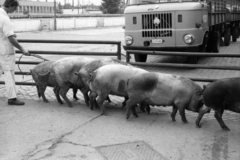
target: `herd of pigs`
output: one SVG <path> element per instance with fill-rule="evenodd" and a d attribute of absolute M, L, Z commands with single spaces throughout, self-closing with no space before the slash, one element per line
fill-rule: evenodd
<path fill-rule="evenodd" d="M 185 109 L 198 113 L 198 116 L 196 120 L 196 126 L 201 128 L 200 121 L 205 113 L 209 113 L 212 108 L 215 112 L 214 115 L 223 130 L 229 131 L 229 129 L 222 120 L 222 117 L 224 110 L 228 110 L 240 113 L 240 78 L 233 78 L 223 79 L 210 83 L 202 88 L 198 84 L 187 78 L 175 75 L 167 74 L 156 72 L 150 72 L 146 70 L 135 67 L 121 61 L 111 58 L 98 59 L 78 56 L 79 57 L 69 57 L 54 61 L 45 61 L 39 64 L 30 71 L 36 84 L 38 96 L 42 98 L 44 102 L 49 102 L 48 101 L 44 94 L 47 86 L 53 87 L 53 90 L 59 103 L 64 104 L 60 97 L 62 97 L 69 107 L 73 107 L 67 96 L 68 89 L 72 88 L 73 92 L 73 98 L 77 99 L 76 92 L 77 94 L 78 89 L 82 92 L 86 105 L 92 109 L 95 108 L 99 108 L 102 110 L 102 114 L 106 114 L 105 108 L 103 104 L 105 100 L 111 101 L 108 95 L 117 95 L 125 98 L 125 100 L 122 104 L 126 109 L 126 118 L 128 119 L 131 114 L 138 117 L 135 107 L 140 107 L 142 111 L 150 112 L 150 106 L 173 106 L 171 115 L 172 121 L 175 121 L 175 116 L 178 110 L 179 111 L 182 121 L 187 124 Z"/>

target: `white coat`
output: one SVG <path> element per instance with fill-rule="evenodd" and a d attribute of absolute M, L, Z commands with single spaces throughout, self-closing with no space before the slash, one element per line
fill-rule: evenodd
<path fill-rule="evenodd" d="M 14 47 L 10 42 L 8 39 L 8 37 L 14 35 L 14 32 L 13 32 L 9 16 L 7 14 L 4 9 L 0 8 L 0 61 L 1 65 L 4 70 L 14 70 L 15 66 L 15 51 Z"/>
<path fill-rule="evenodd" d="M 4 9 L 0 8 L 0 78 L 4 70 L 5 79 L 5 83 L 7 95 L 9 99 L 11 98 L 15 98 L 17 97 L 16 92 L 15 81 L 14 77 L 15 61 L 15 51 L 14 47 L 10 42 L 8 38 L 10 36 L 14 35 L 11 24 L 10 19 L 8 15 Z"/>

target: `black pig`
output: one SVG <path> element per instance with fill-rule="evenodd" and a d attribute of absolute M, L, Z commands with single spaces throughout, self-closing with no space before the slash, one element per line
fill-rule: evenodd
<path fill-rule="evenodd" d="M 231 131 L 230 130 L 225 124 L 222 119 L 222 117 L 224 110 L 229 110 L 235 112 L 240 113 L 240 77 L 236 77 L 238 78 L 230 78 L 218 80 L 209 84 L 206 86 L 203 92 L 203 101 L 206 106 L 213 109 L 215 112 L 214 116 L 216 118 L 223 130 L 227 131 Z M 199 126 L 200 121 L 204 114 L 205 113 L 199 113 L 196 123 Z"/>

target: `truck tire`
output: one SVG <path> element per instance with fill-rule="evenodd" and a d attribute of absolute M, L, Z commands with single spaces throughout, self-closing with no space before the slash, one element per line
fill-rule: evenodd
<path fill-rule="evenodd" d="M 134 54 L 135 60 L 137 62 L 146 62 L 147 58 L 147 54 L 143 55 L 145 54 Z"/>
<path fill-rule="evenodd" d="M 239 25 L 234 26 L 236 27 L 237 35 L 237 40 L 239 38 L 240 34 L 240 30 Z"/>
<path fill-rule="evenodd" d="M 224 33 L 224 44 L 225 46 L 229 46 L 231 37 L 231 32 L 229 27 Z"/>
<path fill-rule="evenodd" d="M 221 41 L 220 37 L 221 39 L 219 31 L 215 31 L 214 33 L 213 31 L 213 37 L 212 42 L 213 40 L 212 44 L 211 49 L 213 53 L 219 53 L 220 47 L 220 41 Z"/>
<path fill-rule="evenodd" d="M 208 40 L 206 50 L 206 52 L 211 53 L 212 51 L 213 37 L 213 32 L 209 32 L 208 35 Z"/>
<path fill-rule="evenodd" d="M 236 25 L 233 29 L 232 38 L 232 42 L 236 42 L 238 37 L 238 33 Z"/>
<path fill-rule="evenodd" d="M 203 42 L 199 47 L 198 52 L 206 52 L 207 48 L 208 40 L 208 34 L 205 34 L 203 41 Z"/>

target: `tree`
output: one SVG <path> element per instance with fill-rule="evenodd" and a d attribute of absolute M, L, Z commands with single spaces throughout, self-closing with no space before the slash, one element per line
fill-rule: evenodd
<path fill-rule="evenodd" d="M 63 7 L 65 9 L 71 9 L 72 7 L 73 6 L 69 3 L 65 3 Z"/>
<path fill-rule="evenodd" d="M 120 9 L 119 7 L 121 2 L 121 0 L 102 0 L 101 7 L 100 5 L 100 10 L 105 14 L 115 14 L 119 13 Z"/>
<path fill-rule="evenodd" d="M 58 9 L 62 9 L 64 7 L 60 4 L 62 3 L 60 1 L 58 4 Z"/>
<path fill-rule="evenodd" d="M 63 14 L 63 7 L 59 1 L 57 8 L 56 9 L 56 13 Z"/>

